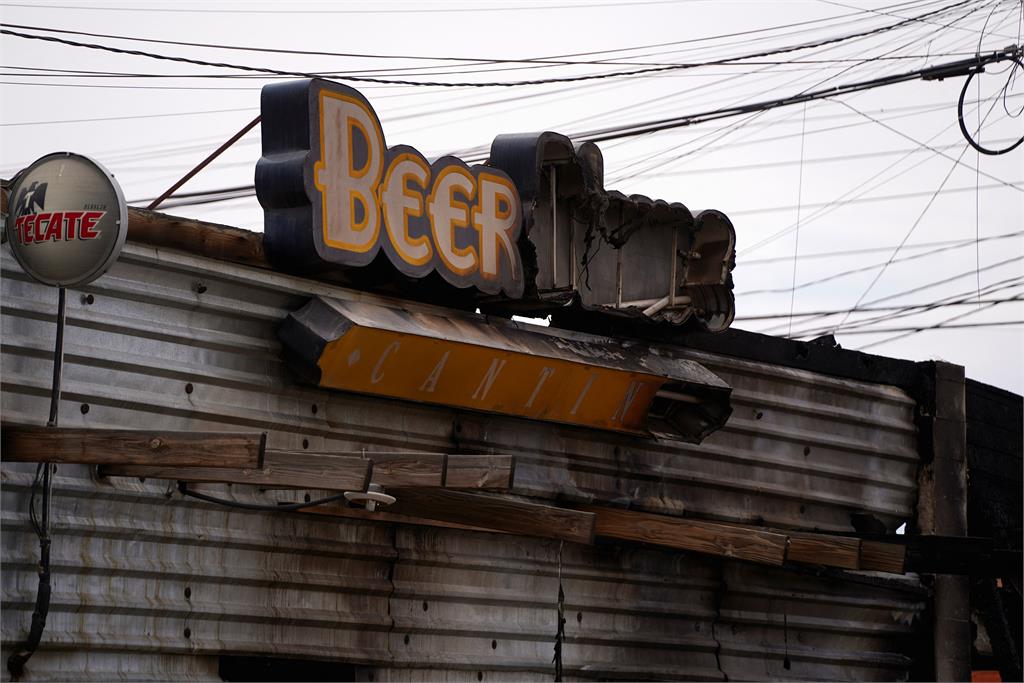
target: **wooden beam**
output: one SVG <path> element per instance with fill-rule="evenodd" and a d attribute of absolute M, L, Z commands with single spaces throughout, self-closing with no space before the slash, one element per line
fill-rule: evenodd
<path fill-rule="evenodd" d="M 115 430 L 41 427 L 4 424 L 0 438 L 3 459 L 9 461 L 95 464 L 154 465 L 184 467 L 261 468 L 267 435 L 255 433 L 177 432 L 136 430 Z"/>
<path fill-rule="evenodd" d="M 903 574 L 905 569 L 906 548 L 902 545 L 875 541 L 863 540 L 861 546 L 861 554 L 860 569 L 868 571 L 877 571 Z"/>
<path fill-rule="evenodd" d="M 679 518 L 662 515 L 602 507 L 586 506 L 581 508 L 596 515 L 595 534 L 600 537 L 641 542 L 778 566 L 782 565 L 785 559 L 787 537 L 783 534 L 746 527 Z"/>
<path fill-rule="evenodd" d="M 515 460 L 513 456 L 499 455 L 449 455 L 447 463 L 445 488 L 456 489 L 511 490 L 514 484 Z"/>
<path fill-rule="evenodd" d="M 141 465 L 108 465 L 100 468 L 100 475 L 156 478 L 192 482 L 220 482 L 252 485 L 270 489 L 281 488 L 299 488 L 341 491 L 364 491 L 369 483 L 373 467 L 370 462 L 358 457 L 346 457 L 315 455 L 302 452 L 267 451 L 263 469 L 247 469 L 180 467 Z"/>
<path fill-rule="evenodd" d="M 158 247 L 177 249 L 210 258 L 263 268 L 270 268 L 263 246 L 263 235 L 234 227 L 179 217 L 135 207 L 129 207 L 128 240 Z"/>
<path fill-rule="evenodd" d="M 420 517 L 529 536 L 560 539 L 572 542 L 590 544 L 594 538 L 594 515 L 590 513 L 511 499 L 494 495 L 459 492 L 443 489 L 406 489 L 394 492 L 398 502 L 388 507 L 387 512 L 411 517 Z"/>
<path fill-rule="evenodd" d="M 821 534 L 794 532 L 785 532 L 789 539 L 786 556 L 788 561 L 855 570 L 860 568 L 862 544 L 860 539 L 855 537 L 833 536 Z"/>

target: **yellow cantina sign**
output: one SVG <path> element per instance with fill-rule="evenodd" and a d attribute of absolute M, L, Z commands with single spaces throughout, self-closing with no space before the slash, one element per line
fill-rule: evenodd
<path fill-rule="evenodd" d="M 469 313 L 427 308 L 393 308 L 365 302 L 316 297 L 288 317 L 278 331 L 290 366 L 306 379 L 325 388 L 637 434 L 665 433 L 698 440 L 724 423 L 728 415 L 729 388 L 720 379 L 695 362 L 682 359 L 663 349 L 655 351 L 635 345 L 621 345 L 611 340 L 495 321 Z"/>
<path fill-rule="evenodd" d="M 388 149 L 378 117 L 367 100 L 353 88 L 317 79 L 265 86 L 262 95 L 263 154 L 257 166 L 255 190 L 265 210 L 265 243 L 269 258 L 290 269 L 325 269 L 333 266 L 368 267 L 381 253 L 399 271 L 413 278 L 424 278 L 434 271 L 455 287 L 475 287 L 485 293 L 521 297 L 525 281 L 518 246 L 522 220 L 518 189 L 504 172 L 488 166 L 468 166 L 455 157 L 444 157 L 430 164 L 417 150 L 403 144 Z"/>
<path fill-rule="evenodd" d="M 318 362 L 321 373 L 320 385 L 324 387 L 544 420 L 622 431 L 645 432 L 648 407 L 667 378 L 524 353 L 508 351 L 417 335 L 406 335 L 380 329 L 355 328 L 326 346 Z"/>

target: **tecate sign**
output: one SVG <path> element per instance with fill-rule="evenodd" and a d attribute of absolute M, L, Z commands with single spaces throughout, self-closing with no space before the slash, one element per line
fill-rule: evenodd
<path fill-rule="evenodd" d="M 63 287 L 81 286 L 99 277 L 116 261 L 127 235 L 127 207 L 120 187 L 109 172 L 90 158 L 62 151 L 42 157 L 17 176 L 11 190 L 6 228 L 13 255 L 29 276 L 44 284 Z"/>
<path fill-rule="evenodd" d="M 520 199 L 514 183 L 503 171 L 487 166 L 468 166 L 455 157 L 444 157 L 431 164 L 416 149 L 403 145 L 387 148 L 379 119 L 366 98 L 350 87 L 318 79 L 266 85 L 261 94 L 263 154 L 256 167 L 255 190 L 265 213 L 265 245 L 269 257 L 284 268 L 325 270 L 333 266 L 361 267 L 369 265 L 382 251 L 397 270 L 416 279 L 436 272 L 454 287 L 474 287 L 485 293 L 521 297 L 525 281 L 517 243 L 522 229 Z"/>

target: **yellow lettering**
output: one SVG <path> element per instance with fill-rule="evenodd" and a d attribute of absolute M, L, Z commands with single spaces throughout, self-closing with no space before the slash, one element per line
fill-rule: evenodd
<path fill-rule="evenodd" d="M 466 203 L 456 200 L 454 195 L 456 190 L 472 201 L 476 191 L 475 180 L 470 172 L 458 166 L 450 166 L 441 171 L 435 180 L 432 191 L 428 199 L 428 212 L 435 245 L 444 264 L 455 274 L 464 275 L 471 273 L 477 266 L 477 255 L 475 247 L 471 245 L 461 249 L 455 245 L 455 228 L 469 226 L 469 208 Z"/>
<path fill-rule="evenodd" d="M 376 244 L 379 233 L 380 213 L 375 194 L 375 189 L 381 177 L 384 148 L 383 134 L 371 109 L 356 98 L 324 91 L 321 95 L 321 160 L 316 163 L 314 171 L 314 182 L 322 194 L 323 236 L 325 245 L 358 253 L 370 251 Z M 357 130 L 365 144 L 366 157 L 361 166 L 356 169 L 355 136 Z M 357 208 L 361 209 L 362 216 L 357 218 Z"/>
<path fill-rule="evenodd" d="M 518 276 L 518 252 L 514 243 L 516 230 L 519 225 L 519 208 L 515 188 L 505 179 L 494 174 L 480 173 L 478 192 L 479 197 L 477 210 L 473 212 L 474 225 L 480 236 L 480 271 L 483 278 L 494 281 L 499 275 L 500 252 L 503 250 L 506 254 L 513 278 Z"/>
<path fill-rule="evenodd" d="M 412 265 L 422 265 L 430 260 L 432 253 L 428 236 L 423 235 L 414 239 L 410 237 L 408 229 L 408 220 L 410 216 L 423 216 L 423 195 L 422 191 L 411 192 L 408 183 L 414 180 L 423 191 L 429 185 L 430 169 L 424 161 L 414 154 L 403 153 L 397 156 L 388 167 L 381 185 L 379 196 L 383 212 L 384 224 L 391 242 L 397 253 L 403 260 Z"/>

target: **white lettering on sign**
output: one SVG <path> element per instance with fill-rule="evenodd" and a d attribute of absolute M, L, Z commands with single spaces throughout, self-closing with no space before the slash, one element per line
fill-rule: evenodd
<path fill-rule="evenodd" d="M 545 366 L 542 369 L 536 385 L 524 407 L 527 408 L 531 408 L 540 392 L 542 387 L 548 378 L 553 374 L 555 370 L 554 368 Z"/>
<path fill-rule="evenodd" d="M 384 350 L 379 357 L 377 362 L 371 374 L 371 384 L 378 384 L 383 378 L 383 366 L 388 356 L 400 348 L 400 341 L 394 341 L 387 347 Z"/>
<path fill-rule="evenodd" d="M 450 350 L 444 353 L 430 374 L 421 386 L 420 391 L 431 393 L 435 391 L 438 381 L 451 352 Z"/>
<path fill-rule="evenodd" d="M 306 98 L 296 98 L 296 84 L 266 87 L 263 96 L 264 154 L 257 168 L 257 193 L 267 213 L 265 229 L 268 254 L 293 262 L 369 266 L 382 250 L 395 268 L 409 277 L 424 278 L 434 271 L 455 287 L 475 287 L 485 293 L 521 297 L 525 285 L 518 243 L 522 229 L 521 201 L 515 184 L 501 169 L 485 166 L 469 166 L 454 157 L 442 157 L 431 164 L 416 150 L 403 144 L 388 148 L 379 119 L 368 101 L 355 89 L 314 78 L 304 84 Z M 294 139 L 300 111 L 309 119 L 309 138 Z M 295 210 L 305 195 L 311 209 L 305 215 Z M 300 233 L 308 224 L 314 240 Z M 301 167 L 293 160 L 306 159 Z"/>
<path fill-rule="evenodd" d="M 506 365 L 507 361 L 503 359 L 493 359 L 486 373 L 472 396 L 473 399 L 484 400 L 501 370 Z"/>
<path fill-rule="evenodd" d="M 635 381 L 631 382 L 623 399 L 612 418 L 612 422 L 622 422 L 626 416 L 642 385 L 640 382 Z"/>

